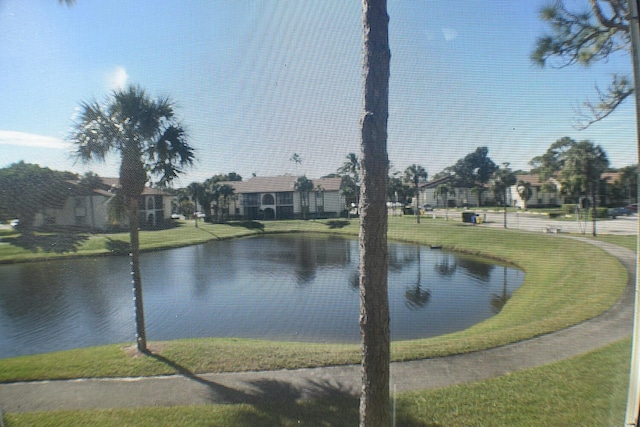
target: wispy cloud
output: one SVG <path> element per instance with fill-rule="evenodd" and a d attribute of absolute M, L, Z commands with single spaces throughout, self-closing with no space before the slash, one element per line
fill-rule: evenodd
<path fill-rule="evenodd" d="M 112 90 L 116 90 L 123 89 L 126 85 L 129 77 L 127 73 L 125 68 L 121 66 L 117 66 L 106 75 L 106 80 L 108 87 Z"/>
<path fill-rule="evenodd" d="M 23 147 L 31 147 L 55 149 L 63 150 L 70 148 L 69 144 L 61 139 L 47 136 L 15 131 L 4 131 L 0 130 L 0 145 L 9 145 Z"/>
<path fill-rule="evenodd" d="M 457 38 L 458 34 L 458 30 L 451 28 L 442 28 L 442 32 L 446 41 L 451 41 Z"/>

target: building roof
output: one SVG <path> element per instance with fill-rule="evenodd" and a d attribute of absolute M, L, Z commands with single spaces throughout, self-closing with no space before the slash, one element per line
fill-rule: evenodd
<path fill-rule="evenodd" d="M 107 177 L 100 177 L 103 183 L 111 189 L 119 188 L 120 184 L 119 178 Z M 165 192 L 163 190 L 151 187 L 145 186 L 143 190 L 142 195 L 169 195 Z"/>
<path fill-rule="evenodd" d="M 119 178 L 107 177 L 99 177 L 102 182 L 102 186 L 98 188 L 93 188 L 91 191 L 95 194 L 101 195 L 107 197 L 113 196 L 115 189 L 120 187 Z M 159 189 L 154 188 L 145 186 L 142 195 L 167 195 L 169 194 Z M 66 181 L 76 186 L 81 182 L 78 180 L 74 181 Z"/>
<path fill-rule="evenodd" d="M 527 182 L 533 186 L 540 186 L 544 184 L 540 179 L 540 176 L 537 174 L 524 174 L 522 175 L 517 175 L 518 182 L 520 181 Z M 615 182 L 620 179 L 621 174 L 617 172 L 606 172 L 601 174 L 601 179 L 610 183 Z M 558 184 L 554 178 L 548 179 L 554 183 L 554 184 Z"/>
<path fill-rule="evenodd" d="M 540 186 L 544 183 L 540 181 L 540 176 L 537 174 L 523 174 L 521 175 L 517 175 L 517 182 L 523 181 L 522 182 L 528 183 L 533 186 Z"/>
<path fill-rule="evenodd" d="M 606 181 L 610 183 L 613 183 L 620 180 L 622 174 L 618 172 L 606 172 L 601 174 L 601 179 Z"/>
<path fill-rule="evenodd" d="M 440 178 L 436 179 L 423 183 L 421 183 L 419 187 L 422 189 L 434 188 L 439 186 L 439 185 L 447 182 L 452 180 L 454 178 L 451 176 L 445 176 Z"/>
<path fill-rule="evenodd" d="M 294 186 L 298 176 L 286 175 L 281 176 L 265 177 L 253 177 L 246 181 L 229 181 L 222 183 L 231 185 L 235 190 L 236 193 L 257 193 L 280 192 L 289 192 L 294 191 Z M 341 178 L 338 177 L 334 178 L 327 178 L 311 179 L 315 189 L 319 186 L 325 191 L 339 191 L 341 182 Z"/>

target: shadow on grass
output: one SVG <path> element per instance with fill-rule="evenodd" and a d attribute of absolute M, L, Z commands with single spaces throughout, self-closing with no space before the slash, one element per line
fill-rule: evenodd
<path fill-rule="evenodd" d="M 130 252 L 130 243 L 128 242 L 118 240 L 114 240 L 106 236 L 107 241 L 105 247 L 114 255 L 128 255 Z"/>
<path fill-rule="evenodd" d="M 226 222 L 225 225 L 236 227 L 242 227 L 246 228 L 250 230 L 257 230 L 264 231 L 265 225 L 257 221 L 248 220 L 246 221 L 238 221 Z"/>
<path fill-rule="evenodd" d="M 349 225 L 350 225 L 350 221 L 346 220 L 327 220 L 326 225 L 331 229 L 338 229 L 343 228 Z"/>
<path fill-rule="evenodd" d="M 89 239 L 88 235 L 80 233 L 66 233 L 40 234 L 24 233 L 14 238 L 5 240 L 11 244 L 32 252 L 40 251 L 50 253 L 60 253 L 77 252 L 82 243 Z"/>
<path fill-rule="evenodd" d="M 236 388 L 217 383 L 195 374 L 183 366 L 159 354 L 147 352 L 146 355 L 171 367 L 180 375 L 206 386 L 209 389 L 211 404 L 249 404 L 252 408 L 242 408 L 229 417 L 235 426 L 321 425 L 340 426 L 348 426 L 359 425 L 359 397 L 350 392 L 347 386 L 335 380 L 308 380 L 291 382 L 287 381 L 263 378 L 243 381 L 242 385 Z M 411 427 L 438 427 L 416 419 L 411 413 L 403 412 L 396 415 L 396 425 Z"/>

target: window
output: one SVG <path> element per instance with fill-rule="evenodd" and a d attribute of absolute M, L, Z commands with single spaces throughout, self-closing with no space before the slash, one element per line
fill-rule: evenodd
<path fill-rule="evenodd" d="M 259 194 L 257 193 L 249 193 L 243 195 L 242 203 L 243 205 L 248 207 L 259 206 Z"/>
<path fill-rule="evenodd" d="M 293 206 L 277 206 L 276 217 L 276 219 L 293 219 L 294 217 L 294 210 Z"/>
<path fill-rule="evenodd" d="M 293 192 L 280 192 L 276 194 L 277 198 L 277 204 L 280 205 L 293 205 Z"/>

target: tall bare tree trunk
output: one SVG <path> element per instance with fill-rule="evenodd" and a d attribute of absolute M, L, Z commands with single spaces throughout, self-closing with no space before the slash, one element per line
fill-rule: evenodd
<path fill-rule="evenodd" d="M 592 236 L 595 237 L 597 236 L 596 226 L 597 218 L 597 190 L 596 183 L 591 182 L 591 189 L 592 205 Z"/>
<path fill-rule="evenodd" d="M 389 315 L 387 282 L 387 224 L 386 197 L 388 174 L 387 138 L 388 100 L 390 57 L 388 38 L 388 20 L 386 0 L 363 0 L 364 56 L 363 66 L 364 86 L 364 112 L 361 124 L 362 182 L 360 202 L 360 280 L 360 325 L 362 340 L 362 389 L 360 401 L 360 427 L 386 426 L 390 426 L 390 402 L 389 398 L 390 356 Z"/>
<path fill-rule="evenodd" d="M 419 188 L 417 184 L 416 185 L 415 189 L 416 203 L 416 210 L 415 214 L 416 216 L 417 224 L 420 224 L 420 207 Z"/>
<path fill-rule="evenodd" d="M 136 337 L 137 347 L 140 352 L 147 352 L 147 344 L 143 305 L 142 290 L 142 283 L 140 270 L 139 243 L 139 217 L 138 200 L 134 198 L 130 198 L 127 202 L 128 206 L 130 230 L 131 258 L 131 270 L 135 309 Z"/>
<path fill-rule="evenodd" d="M 504 227 L 506 230 L 507 226 L 507 190 L 505 187 L 504 196 L 503 194 L 504 200 Z"/>

